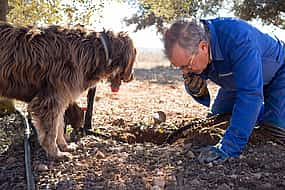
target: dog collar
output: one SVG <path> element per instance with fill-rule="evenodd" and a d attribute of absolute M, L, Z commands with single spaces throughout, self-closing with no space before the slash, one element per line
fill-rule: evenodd
<path fill-rule="evenodd" d="M 112 58 L 111 60 L 110 55 L 111 53 L 109 53 L 109 51 L 111 52 L 111 50 L 110 44 L 108 38 L 107 40 L 107 35 L 105 33 L 101 32 L 100 33 L 99 38 L 101 42 L 103 45 L 106 57 L 106 60 L 107 66 L 110 66 L 112 62 Z M 109 44 L 109 49 L 108 47 Z"/>

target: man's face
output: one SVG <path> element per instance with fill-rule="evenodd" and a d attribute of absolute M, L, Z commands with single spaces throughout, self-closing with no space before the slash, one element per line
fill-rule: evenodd
<path fill-rule="evenodd" d="M 181 47 L 178 43 L 175 44 L 172 51 L 170 60 L 173 65 L 180 68 L 184 74 L 191 72 L 198 74 L 202 73 L 203 71 L 207 66 L 209 62 L 209 58 L 208 49 L 209 46 L 207 42 L 201 41 L 198 46 L 198 51 L 196 54 L 192 54 L 192 55 L 185 49 Z"/>

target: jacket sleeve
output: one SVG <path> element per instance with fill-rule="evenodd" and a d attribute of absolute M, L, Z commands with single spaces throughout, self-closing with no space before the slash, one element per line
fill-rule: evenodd
<path fill-rule="evenodd" d="M 225 132 L 224 136 L 220 142 L 223 150 L 231 156 L 238 156 L 241 152 L 244 147 L 247 143 L 250 136 L 257 120 L 263 101 L 263 86 L 262 67 L 261 56 L 259 51 L 254 40 L 250 40 L 250 38 L 246 38 L 242 40 L 230 39 L 231 43 L 226 44 L 224 48 L 228 49 L 229 60 L 231 63 L 234 76 L 234 79 L 237 91 L 235 103 L 233 109 L 230 125 Z"/>

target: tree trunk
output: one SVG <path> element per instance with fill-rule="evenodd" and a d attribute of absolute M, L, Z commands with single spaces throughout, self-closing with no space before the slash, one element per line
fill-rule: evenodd
<path fill-rule="evenodd" d="M 0 0 L 0 21 L 2 21 L 6 22 L 7 20 L 8 6 L 8 0 Z"/>

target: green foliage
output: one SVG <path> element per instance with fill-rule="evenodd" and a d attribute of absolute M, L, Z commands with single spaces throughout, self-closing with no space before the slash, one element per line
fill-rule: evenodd
<path fill-rule="evenodd" d="M 51 1 L 41 0 L 33 0 L 29 1 L 19 0 L 10 0 L 9 2 L 9 6 L 8 21 L 15 24 L 21 25 L 42 24 L 56 23 L 60 21 L 60 17 L 61 15 L 59 14 L 60 8 L 60 1 L 58 0 Z"/>
<path fill-rule="evenodd" d="M 120 2 L 122 0 L 64 0 L 66 1 L 58 0 L 9 0 L 9 6 L 8 21 L 15 24 L 22 25 L 45 24 L 61 24 L 61 23 L 73 25 L 78 24 L 89 25 L 92 23 L 100 21 L 102 17 L 102 11 L 105 5 L 106 6 L 114 1 Z M 100 16 L 96 17 L 93 17 L 94 13 Z"/>
<path fill-rule="evenodd" d="M 140 30 L 153 25 L 156 27 L 158 32 L 163 32 L 165 25 L 180 17 L 194 17 L 199 18 L 203 16 L 214 16 L 218 14 L 219 10 L 224 5 L 228 6 L 232 4 L 232 1 L 226 0 L 157 0 L 127 0 L 131 5 L 138 8 L 138 12 L 130 18 L 126 19 L 125 20 L 128 25 L 134 24 L 136 27 L 136 31 Z M 282 28 L 285 28 L 285 1 L 283 0 L 234 0 L 232 10 L 236 16 L 248 20 L 256 19 L 261 19 L 264 23 L 269 24 L 273 24 Z"/>
<path fill-rule="evenodd" d="M 222 4 L 223 0 L 203 0 L 205 1 L 197 0 L 138 0 L 136 5 L 133 1 L 128 1 L 131 5 L 138 7 L 139 11 L 129 19 L 125 19 L 126 23 L 130 25 L 132 24 L 136 25 L 136 31 L 143 29 L 149 26 L 155 25 L 158 32 L 163 32 L 164 25 L 171 22 L 176 19 L 180 17 L 200 17 L 204 15 L 211 15 L 215 14 Z"/>
<path fill-rule="evenodd" d="M 174 17 L 181 16 L 187 16 L 188 14 L 188 9 L 189 5 L 194 1 L 190 0 L 175 0 L 177 1 L 169 0 L 141 0 L 140 2 L 146 7 L 148 7 L 150 11 L 154 13 L 154 15 L 159 16 L 157 17 L 162 17 L 166 20 L 170 20 Z"/>
<path fill-rule="evenodd" d="M 269 24 L 273 24 L 281 28 L 285 29 L 285 1 L 283 0 L 252 0 L 250 1 L 246 0 L 242 1 L 238 0 L 235 0 L 233 8 L 235 15 L 240 17 L 246 20 L 259 19 L 261 19 L 264 23 Z"/>
<path fill-rule="evenodd" d="M 64 12 L 63 18 L 64 17 L 65 17 L 67 21 L 65 21 L 69 24 L 73 25 L 78 24 L 89 25 L 93 22 L 97 22 L 101 19 L 102 15 L 100 14 L 105 5 L 106 1 L 102 0 L 72 0 L 62 4 L 62 12 Z M 98 13 L 99 17 L 95 18 L 95 20 L 92 20 L 92 17 L 95 12 Z"/>

